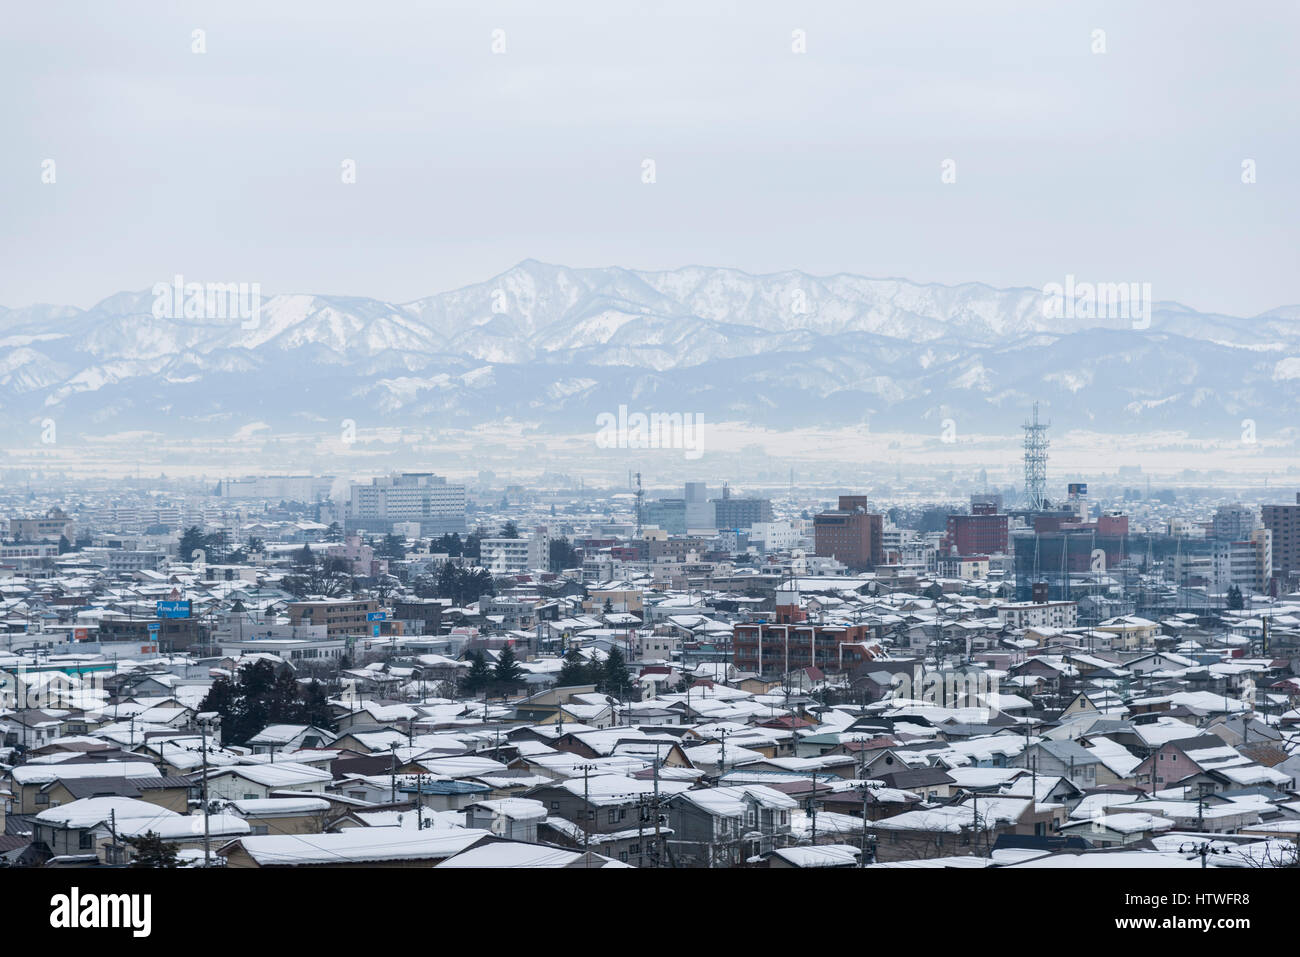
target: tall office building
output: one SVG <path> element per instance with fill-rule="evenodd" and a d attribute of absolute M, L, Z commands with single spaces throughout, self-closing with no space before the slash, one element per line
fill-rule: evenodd
<path fill-rule="evenodd" d="M 688 532 L 698 530 L 707 530 L 715 528 L 715 518 L 713 504 L 708 498 L 708 489 L 706 483 L 698 482 L 687 482 L 684 489 L 685 509 L 685 525 Z"/>
<path fill-rule="evenodd" d="M 1214 514 L 1212 524 L 1212 537 L 1220 541 L 1237 542 L 1246 540 L 1255 529 L 1260 526 L 1255 511 L 1238 503 L 1219 507 Z"/>
<path fill-rule="evenodd" d="M 1248 538 L 1236 541 L 1215 540 L 1212 558 L 1215 592 L 1225 592 L 1234 585 L 1245 594 L 1263 594 L 1267 589 L 1272 572 L 1273 554 L 1271 545 L 1272 533 L 1266 528 L 1259 528 L 1252 531 Z"/>
<path fill-rule="evenodd" d="M 419 523 L 422 536 L 466 531 L 466 486 L 448 484 L 445 478 L 429 473 L 402 473 L 398 475 L 372 479 L 369 484 L 355 484 L 351 486 L 345 522 L 347 530 L 390 531 L 394 523 Z"/>
<path fill-rule="evenodd" d="M 864 570 L 884 563 L 883 536 L 883 515 L 868 512 L 867 495 L 839 496 L 838 509 L 818 514 L 814 518 L 815 554 L 820 557 L 833 557 L 853 570 Z"/>
<path fill-rule="evenodd" d="M 1289 587 L 1289 578 L 1300 574 L 1300 493 L 1296 494 L 1296 504 L 1264 505 L 1261 509 L 1262 523 L 1272 534 L 1273 574 L 1279 581 L 1279 588 Z"/>
<path fill-rule="evenodd" d="M 728 488 L 724 487 L 721 498 L 713 500 L 714 518 L 713 527 L 719 529 L 745 529 L 756 524 L 769 523 L 774 519 L 770 499 L 746 498 L 732 498 Z"/>
<path fill-rule="evenodd" d="M 993 504 L 972 504 L 972 514 L 955 514 L 948 517 L 944 544 L 951 553 L 962 556 L 1005 554 L 1009 548 L 1008 532 L 1009 526 L 1009 515 L 998 514 Z"/>

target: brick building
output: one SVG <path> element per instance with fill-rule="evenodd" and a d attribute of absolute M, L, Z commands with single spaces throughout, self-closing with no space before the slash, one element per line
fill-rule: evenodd
<path fill-rule="evenodd" d="M 974 504 L 971 514 L 955 514 L 948 517 L 944 543 L 950 552 L 957 555 L 983 555 L 1004 554 L 1008 553 L 1008 531 L 1009 515 L 996 513 L 996 506 L 989 504 Z"/>
<path fill-rule="evenodd" d="M 884 563 L 883 534 L 883 515 L 869 513 L 867 496 L 862 495 L 839 496 L 838 509 L 819 514 L 814 517 L 815 556 L 835 558 L 853 570 L 862 570 Z"/>

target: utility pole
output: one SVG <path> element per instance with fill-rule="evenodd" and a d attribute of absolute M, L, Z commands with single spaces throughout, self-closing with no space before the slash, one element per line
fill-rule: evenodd
<path fill-rule="evenodd" d="M 417 816 L 417 830 L 422 832 L 424 828 L 422 817 L 422 773 L 417 772 L 416 806 Z"/>
<path fill-rule="evenodd" d="M 397 766 L 396 761 L 395 743 L 390 746 L 391 761 L 390 772 L 390 803 L 396 803 L 396 770 Z"/>
<path fill-rule="evenodd" d="M 198 720 L 201 731 L 201 746 L 203 774 L 202 779 L 202 795 L 204 822 L 204 868 L 211 868 L 211 848 L 210 835 L 208 773 L 208 755 L 207 732 L 209 723 L 214 721 L 219 728 L 220 717 L 206 719 L 201 715 Z"/>
<path fill-rule="evenodd" d="M 660 744 L 656 742 L 656 753 L 653 774 L 654 792 L 653 807 L 655 834 L 655 845 L 654 860 L 656 869 L 660 866 L 661 835 L 660 830 L 659 799 L 660 791 L 659 792 Z"/>
<path fill-rule="evenodd" d="M 584 804 L 583 845 L 584 857 L 586 858 L 584 866 L 590 867 L 589 853 L 590 839 L 590 830 L 589 823 L 592 819 L 593 812 L 590 807 L 589 776 L 590 771 L 594 766 L 590 764 L 584 764 L 579 767 L 583 772 Z"/>
<path fill-rule="evenodd" d="M 866 868 L 868 838 L 867 828 L 868 814 L 868 807 L 869 787 L 864 779 L 860 786 L 862 790 L 862 823 L 861 846 L 859 861 L 859 868 Z"/>
<path fill-rule="evenodd" d="M 812 775 L 812 793 L 808 803 L 808 807 L 811 818 L 811 843 L 815 848 L 817 841 L 816 803 L 817 771 L 814 769 Z"/>

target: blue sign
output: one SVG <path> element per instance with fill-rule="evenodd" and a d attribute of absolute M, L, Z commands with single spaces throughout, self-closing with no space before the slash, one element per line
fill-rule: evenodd
<path fill-rule="evenodd" d="M 150 632 L 156 632 L 160 630 L 160 625 L 157 623 L 149 623 L 147 626 L 147 630 Z"/>
<path fill-rule="evenodd" d="M 387 620 L 387 614 L 384 610 L 379 612 L 375 612 L 367 613 L 367 621 L 383 621 Z"/>
<path fill-rule="evenodd" d="M 380 625 L 376 623 L 373 627 L 373 637 L 380 637 Z"/>
<path fill-rule="evenodd" d="M 191 618 L 191 600 L 181 601 L 156 601 L 156 614 L 158 618 L 181 619 Z"/>

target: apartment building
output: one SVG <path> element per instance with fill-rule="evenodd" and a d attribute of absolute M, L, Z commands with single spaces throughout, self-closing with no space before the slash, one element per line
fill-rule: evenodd
<path fill-rule="evenodd" d="M 59 508 L 50 508 L 44 516 L 33 518 L 11 518 L 9 524 L 9 533 L 11 538 L 18 542 L 40 542 L 51 541 L 56 542 L 63 536 L 71 541 L 75 536 L 75 527 L 70 517 Z"/>
<path fill-rule="evenodd" d="M 1271 532 L 1272 562 L 1273 575 L 1284 583 L 1292 576 L 1300 573 L 1300 493 L 1296 493 L 1296 504 L 1265 505 L 1261 507 L 1262 524 Z"/>
<path fill-rule="evenodd" d="M 328 637 L 368 635 L 372 633 L 374 623 L 366 617 L 381 610 L 378 600 L 356 600 L 339 598 L 288 603 L 287 608 L 292 626 L 325 624 Z"/>
<path fill-rule="evenodd" d="M 1274 561 L 1272 543 L 1272 532 L 1267 528 L 1257 528 L 1250 532 L 1249 537 L 1243 540 L 1215 540 L 1212 558 L 1214 588 L 1215 592 L 1225 592 L 1232 587 L 1236 587 L 1246 594 L 1254 593 L 1261 594 L 1267 591 L 1273 571 Z"/>
<path fill-rule="evenodd" d="M 546 526 L 540 526 L 528 537 L 510 538 L 487 538 L 480 541 L 480 561 L 495 574 L 507 574 L 549 568 L 550 535 Z"/>
<path fill-rule="evenodd" d="M 348 530 L 390 531 L 395 523 L 419 522 L 422 535 L 428 536 L 454 532 L 465 533 L 466 486 L 448 484 L 445 478 L 429 473 L 402 473 L 398 475 L 373 478 L 369 484 L 355 484 L 351 486 L 346 511 L 345 523 Z"/>
<path fill-rule="evenodd" d="M 784 674 L 804 668 L 814 667 L 826 672 L 853 670 L 871 660 L 866 648 L 869 631 L 867 625 L 821 624 L 785 624 L 760 622 L 735 625 L 732 638 L 733 664 L 742 671 L 750 671 L 763 675 Z"/>
<path fill-rule="evenodd" d="M 838 509 L 818 514 L 814 519 L 815 556 L 837 559 L 854 571 L 873 567 L 884 562 L 883 535 L 883 515 L 868 512 L 868 501 L 865 495 L 839 496 Z"/>
<path fill-rule="evenodd" d="M 1045 602 L 1012 602 L 998 607 L 997 612 L 998 620 L 1017 629 L 1034 627 L 1071 628 L 1077 626 L 1078 610 L 1078 603 L 1073 601 Z"/>

